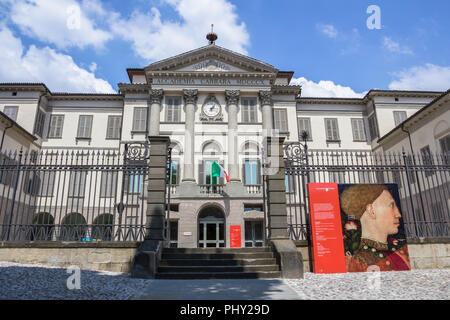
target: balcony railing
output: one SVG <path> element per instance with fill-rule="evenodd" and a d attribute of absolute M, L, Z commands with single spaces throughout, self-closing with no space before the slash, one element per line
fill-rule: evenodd
<path fill-rule="evenodd" d="M 224 186 L 226 185 L 214 184 L 215 185 L 209 184 L 199 184 L 201 194 L 212 194 L 223 195 L 224 193 Z"/>
<path fill-rule="evenodd" d="M 261 194 L 262 192 L 262 185 L 258 184 L 256 185 L 245 185 L 248 194 Z"/>

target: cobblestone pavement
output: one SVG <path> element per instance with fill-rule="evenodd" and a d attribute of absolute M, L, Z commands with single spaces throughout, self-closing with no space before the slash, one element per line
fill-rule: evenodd
<path fill-rule="evenodd" d="M 322 274 L 305 273 L 305 278 L 300 280 L 285 279 L 260 280 L 269 283 L 273 283 L 266 291 L 261 293 L 260 299 L 268 299 L 277 297 L 268 293 L 275 292 L 275 285 L 280 287 L 286 285 L 288 290 L 278 292 L 287 292 L 291 289 L 297 293 L 298 298 L 291 294 L 286 299 L 381 299 L 385 300 L 407 299 L 431 299 L 450 300 L 450 270 L 415 270 L 413 271 L 371 273 Z M 68 279 L 75 273 L 68 273 L 66 268 L 51 267 L 40 265 L 30 265 L 6 262 L 0 262 L 0 299 L 88 299 L 115 300 L 138 299 L 152 291 L 152 286 L 158 287 L 158 280 L 132 279 L 126 273 L 80 270 L 80 289 L 69 290 L 67 286 Z M 189 288 L 193 285 L 199 286 L 199 282 L 195 280 L 186 280 L 186 285 L 180 288 Z M 244 289 L 241 299 L 259 299 L 254 295 L 245 295 Z M 183 299 L 196 299 L 184 293 Z M 248 292 L 255 292 L 249 287 Z M 219 282 L 225 283 L 226 279 Z"/>
<path fill-rule="evenodd" d="M 305 278 L 300 280 L 286 279 L 285 281 L 290 287 L 296 291 L 300 299 L 312 299 L 317 300 L 321 299 L 336 300 L 424 300 L 432 299 L 435 300 L 450 300 L 450 270 L 422 270 L 383 272 L 359 273 L 333 274 L 323 274 L 305 273 Z"/>

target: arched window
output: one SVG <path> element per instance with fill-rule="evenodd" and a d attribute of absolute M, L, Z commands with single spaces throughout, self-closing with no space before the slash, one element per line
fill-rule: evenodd
<path fill-rule="evenodd" d="M 100 215 L 94 219 L 92 229 L 92 236 L 91 234 L 92 239 L 100 239 L 104 241 L 111 241 L 112 239 L 112 230 L 114 222 L 114 218 L 112 214 L 106 213 Z"/>
<path fill-rule="evenodd" d="M 70 213 L 63 218 L 61 225 L 60 236 L 60 240 L 65 241 L 81 241 L 86 235 L 87 228 L 87 224 L 85 219 L 82 214 L 78 213 Z"/>
<path fill-rule="evenodd" d="M 46 212 L 42 212 L 35 215 L 32 222 L 33 224 L 31 231 L 28 237 L 29 241 L 47 241 L 52 240 L 52 236 L 54 228 L 54 217 L 50 214 Z"/>

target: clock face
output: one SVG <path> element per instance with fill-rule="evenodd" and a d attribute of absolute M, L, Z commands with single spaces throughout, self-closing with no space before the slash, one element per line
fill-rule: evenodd
<path fill-rule="evenodd" d="M 203 107 L 203 111 L 206 116 L 211 117 L 216 117 L 220 112 L 220 108 L 219 104 L 214 101 L 208 101 Z"/>

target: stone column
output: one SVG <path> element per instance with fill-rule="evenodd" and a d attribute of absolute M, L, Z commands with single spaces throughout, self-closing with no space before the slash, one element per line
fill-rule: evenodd
<path fill-rule="evenodd" d="M 195 140 L 195 111 L 197 103 L 198 95 L 198 90 L 195 89 L 191 90 L 183 90 L 184 97 L 186 118 L 185 125 L 185 140 L 184 167 L 184 172 L 182 182 L 190 182 L 195 183 L 194 170 L 194 162 Z"/>
<path fill-rule="evenodd" d="M 263 130 L 267 130 L 269 131 L 273 129 L 273 118 L 272 107 L 273 103 L 272 96 L 272 92 L 270 91 L 259 91 L 259 94 L 260 102 L 262 110 L 263 126 Z"/>
<path fill-rule="evenodd" d="M 156 136 L 149 136 L 150 148 L 150 152 L 148 169 L 147 205 L 145 235 L 143 242 L 138 249 L 133 260 L 132 267 L 131 276 L 135 278 L 154 278 L 158 268 L 164 244 L 164 239 L 166 195 L 166 184 L 167 168 L 168 148 L 170 144 L 170 137 Z"/>
<path fill-rule="evenodd" d="M 225 96 L 227 104 L 228 110 L 228 169 L 230 177 L 231 182 L 240 182 L 239 171 L 238 153 L 237 136 L 238 123 L 237 117 L 240 92 L 240 90 L 225 90 Z"/>
<path fill-rule="evenodd" d="M 150 91 L 150 100 L 151 106 L 150 104 L 149 121 L 149 136 L 158 136 L 160 132 L 160 116 L 161 104 L 164 93 L 162 89 L 153 89 L 151 90 Z"/>
<path fill-rule="evenodd" d="M 303 278 L 303 259 L 301 254 L 297 249 L 295 244 L 289 237 L 287 219 L 286 196 L 284 154 L 283 145 L 285 137 L 264 137 L 264 147 L 266 155 L 265 161 L 269 166 L 263 170 L 266 176 L 267 186 L 266 194 L 267 208 L 267 223 L 269 227 L 269 244 L 273 249 L 280 264 L 282 276 L 284 278 Z"/>

